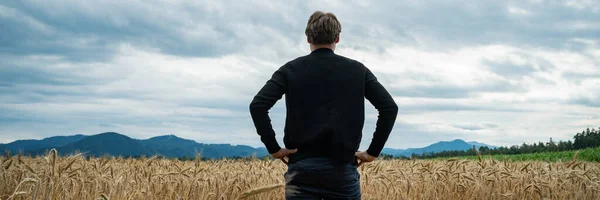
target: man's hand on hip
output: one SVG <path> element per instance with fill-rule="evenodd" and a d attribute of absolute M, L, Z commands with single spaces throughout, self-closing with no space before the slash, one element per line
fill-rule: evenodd
<path fill-rule="evenodd" d="M 375 161 L 376 157 L 370 155 L 365 151 L 360 151 L 355 153 L 355 157 L 359 159 L 361 161 L 358 164 L 358 166 L 360 166 L 364 163 Z"/>
<path fill-rule="evenodd" d="M 285 159 L 285 157 L 287 157 L 289 155 L 297 152 L 297 149 L 290 149 L 282 148 L 277 152 L 270 155 L 274 158 L 276 158 L 282 160 L 285 164 L 289 164 L 288 163 Z"/>

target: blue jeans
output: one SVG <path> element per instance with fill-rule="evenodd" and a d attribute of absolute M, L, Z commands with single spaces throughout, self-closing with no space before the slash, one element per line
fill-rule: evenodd
<path fill-rule="evenodd" d="M 360 182 L 360 176 L 356 164 L 349 163 L 345 164 L 337 163 L 328 158 L 307 158 L 298 161 L 292 164 L 288 165 L 288 170 L 284 175 L 286 183 L 285 194 L 287 200 L 308 199 L 338 199 L 359 200 L 361 197 Z"/>

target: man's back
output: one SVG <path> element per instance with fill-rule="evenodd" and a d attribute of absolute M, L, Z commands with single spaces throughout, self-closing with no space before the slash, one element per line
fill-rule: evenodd
<path fill-rule="evenodd" d="M 377 81 L 374 75 L 361 63 L 335 54 L 331 49 L 321 48 L 313 51 L 307 56 L 300 57 L 287 63 L 274 73 L 272 77 L 255 97 L 251 104 L 252 114 L 259 133 L 270 133 L 272 129 L 269 124 L 265 125 L 268 119 L 264 118 L 265 111 L 273 105 L 285 93 L 287 114 L 285 126 L 284 142 L 287 149 L 298 149 L 297 153 L 290 155 L 290 162 L 309 157 L 328 157 L 345 162 L 355 162 L 354 153 L 358 150 L 362 135 L 364 120 L 364 100 L 366 96 L 387 119 L 378 124 L 384 134 L 381 139 L 385 140 L 393 125 L 397 109 L 396 105 L 390 95 Z M 373 156 L 377 156 L 383 147 L 383 143 L 372 144 L 370 150 Z M 274 136 L 267 141 L 267 147 L 271 154 L 275 147 L 269 148 L 274 140 Z"/>
<path fill-rule="evenodd" d="M 284 156 L 289 158 L 288 172 L 286 174 L 286 197 L 312 197 L 317 199 L 326 198 L 343 198 L 360 199 L 360 189 L 357 158 L 364 162 L 373 161 L 380 153 L 393 127 L 397 112 L 397 106 L 391 96 L 377 80 L 370 70 L 360 62 L 334 54 L 335 45 L 339 40 L 341 26 L 333 14 L 329 13 L 315 12 L 309 20 L 306 32 L 312 51 L 309 55 L 303 56 L 288 62 L 276 71 L 254 98 L 250 106 L 251 115 L 258 134 L 272 156 L 286 162 Z M 284 134 L 285 148 L 281 148 L 275 138 L 268 111 L 285 93 L 287 113 Z M 366 152 L 357 152 L 361 141 L 364 121 L 364 98 L 369 100 L 379 112 L 376 128 L 370 145 Z M 319 183 L 333 183 L 325 186 Z M 289 189 L 293 189 L 294 194 L 289 193 Z"/>
<path fill-rule="evenodd" d="M 364 92 L 366 68 L 361 64 L 355 61 L 335 54 L 331 49 L 323 48 L 314 51 L 310 54 L 290 62 L 281 69 L 287 78 L 286 106 L 287 112 L 284 141 L 286 147 L 299 149 L 297 153 L 290 156 L 290 162 L 294 162 L 303 157 L 325 156 L 347 161 L 352 160 L 360 142 L 364 120 Z"/>

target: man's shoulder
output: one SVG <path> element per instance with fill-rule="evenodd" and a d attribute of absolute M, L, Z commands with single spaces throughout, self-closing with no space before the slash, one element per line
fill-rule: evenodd
<path fill-rule="evenodd" d="M 363 63 L 360 62 L 360 61 L 350 58 L 337 54 L 334 54 L 341 59 L 343 59 L 347 61 L 349 63 L 354 64 L 352 65 L 364 66 Z"/>
<path fill-rule="evenodd" d="M 349 58 L 338 54 L 333 54 L 332 56 L 337 59 L 350 65 L 360 66 L 364 67 L 363 63 L 354 59 Z M 307 61 L 311 61 L 315 59 L 316 58 L 312 57 L 310 54 L 308 55 L 301 56 L 287 62 L 285 65 L 293 65 L 302 63 Z"/>
<path fill-rule="evenodd" d="M 303 55 L 305 56 L 300 56 L 287 62 L 286 65 L 294 64 L 297 63 L 302 62 L 306 60 L 308 60 L 308 55 Z"/>

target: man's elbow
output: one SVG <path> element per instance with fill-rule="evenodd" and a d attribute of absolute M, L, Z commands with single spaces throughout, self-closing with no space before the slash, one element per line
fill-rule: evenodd
<path fill-rule="evenodd" d="M 265 108 L 263 107 L 266 107 L 257 101 L 253 100 L 250 104 L 249 106 L 249 110 L 251 114 L 255 114 L 257 113 L 264 112 Z"/>
<path fill-rule="evenodd" d="M 397 104 L 395 102 L 391 102 L 393 103 L 391 104 L 389 110 L 390 114 L 393 114 L 391 115 L 396 116 L 398 112 L 399 109 Z"/>
<path fill-rule="evenodd" d="M 256 112 L 259 108 L 259 107 L 256 101 L 252 101 L 249 105 L 249 111 L 252 113 Z"/>
<path fill-rule="evenodd" d="M 398 107 L 396 103 L 392 101 L 384 106 L 380 109 L 379 110 L 381 117 L 389 119 L 395 119 L 397 116 L 398 111 Z"/>
<path fill-rule="evenodd" d="M 397 113 L 398 111 L 398 106 L 395 102 L 395 100 L 394 102 L 393 100 L 388 102 L 381 108 L 383 109 L 379 109 L 385 112 L 393 113 Z"/>
<path fill-rule="evenodd" d="M 392 110 L 396 113 L 397 113 L 399 109 L 397 104 L 394 102 L 392 108 Z"/>

